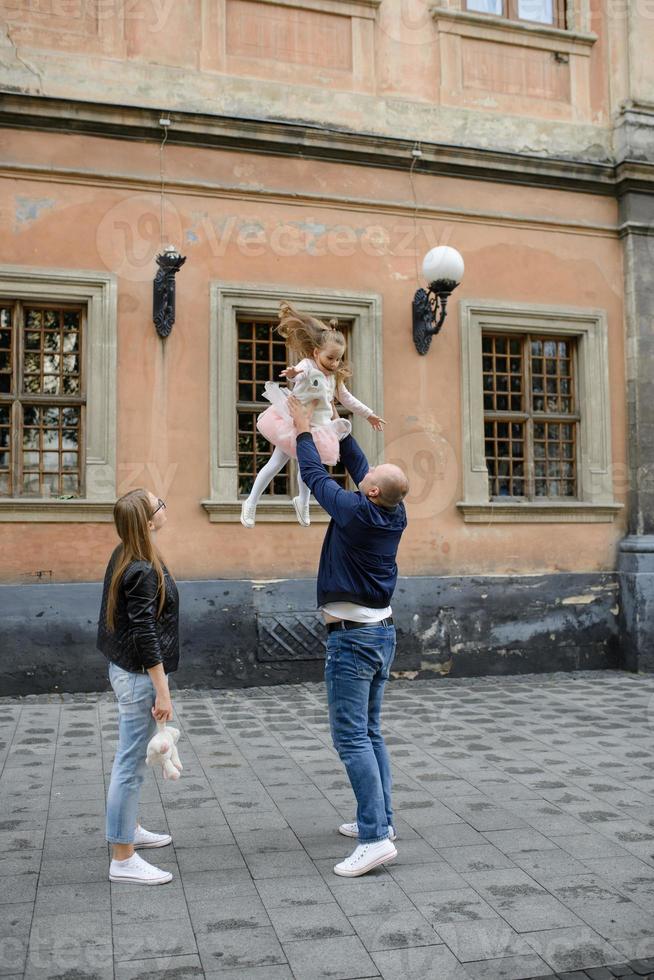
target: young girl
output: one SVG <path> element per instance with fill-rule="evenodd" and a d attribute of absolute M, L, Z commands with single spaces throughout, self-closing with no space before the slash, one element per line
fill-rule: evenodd
<path fill-rule="evenodd" d="M 343 362 L 345 339 L 334 320 L 327 325 L 314 317 L 297 311 L 289 303 L 281 303 L 278 331 L 288 342 L 289 347 L 304 358 L 294 367 L 290 367 L 280 373 L 292 384 L 292 394 L 305 403 L 313 403 L 312 434 L 323 464 L 333 465 L 339 460 L 339 441 L 351 432 L 351 422 L 339 417 L 334 404 L 335 396 L 344 407 L 366 419 L 377 430 L 383 430 L 384 420 L 353 396 L 345 386 L 344 379 L 352 373 Z M 257 428 L 275 447 L 270 460 L 257 475 L 250 493 L 241 508 L 241 522 L 247 529 L 255 526 L 256 507 L 262 493 L 291 457 L 296 457 L 296 432 L 286 402 L 290 390 L 268 381 L 263 396 L 273 404 L 257 418 Z M 292 501 L 299 522 L 303 527 L 310 524 L 309 512 L 310 492 L 298 473 L 299 494 Z"/>

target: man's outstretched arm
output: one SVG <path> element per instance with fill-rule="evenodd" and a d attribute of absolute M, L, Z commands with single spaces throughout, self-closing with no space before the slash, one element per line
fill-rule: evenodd
<path fill-rule="evenodd" d="M 358 508 L 359 498 L 357 494 L 344 490 L 326 471 L 312 437 L 310 429 L 310 413 L 298 400 L 291 396 L 288 401 L 290 411 L 297 429 L 297 456 L 302 478 L 323 508 L 340 524 L 347 524 L 351 519 Z"/>
<path fill-rule="evenodd" d="M 358 507 L 359 499 L 355 493 L 344 490 L 327 472 L 321 460 L 310 431 L 303 431 L 298 433 L 296 445 L 298 462 L 302 478 L 324 510 L 340 524 L 347 524 L 352 518 Z"/>
<path fill-rule="evenodd" d="M 369 471 L 370 468 L 366 457 L 361 448 L 352 435 L 349 435 L 340 442 L 340 454 L 341 460 L 347 470 L 355 485 L 358 487 L 361 481 Z"/>

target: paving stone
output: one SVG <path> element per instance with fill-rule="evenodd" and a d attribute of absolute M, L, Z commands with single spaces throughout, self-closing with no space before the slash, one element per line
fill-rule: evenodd
<path fill-rule="evenodd" d="M 589 927 L 571 927 L 570 928 L 548 929 L 524 933 L 523 937 L 543 960 L 555 971 L 563 972 L 620 961 L 620 953 Z"/>
<path fill-rule="evenodd" d="M 486 871 L 498 868 L 515 868 L 514 862 L 497 848 L 490 844 L 461 846 L 444 848 L 438 847 L 437 854 L 456 870 L 461 872 L 474 871 Z"/>
<path fill-rule="evenodd" d="M 250 895 L 246 897 L 233 898 L 227 903 L 217 905 L 211 900 L 202 899 L 194 902 L 189 902 L 188 912 L 196 937 L 200 937 L 243 928 L 264 928 L 270 926 L 270 921 L 264 905 L 256 895 Z"/>
<path fill-rule="evenodd" d="M 193 978 L 204 978 L 205 974 L 198 956 L 179 956 L 157 957 L 150 959 L 136 960 L 132 962 L 117 962 L 115 966 L 115 980 L 185 980 Z"/>
<path fill-rule="evenodd" d="M 217 972 L 206 972 L 204 975 L 207 980 L 294 980 L 293 974 L 287 966 L 266 966 L 234 970 L 229 970 Z M 116 980 L 120 980 L 117 976 Z"/>
<path fill-rule="evenodd" d="M 286 964 L 286 957 L 272 927 L 255 929 L 245 928 L 224 931 L 200 936 L 197 943 L 202 966 L 206 973 L 217 970 L 275 966 Z"/>
<path fill-rule="evenodd" d="M 436 946 L 427 946 L 375 952 L 371 955 L 384 980 L 470 980 L 470 975 L 467 970 L 457 959 L 447 946 L 443 944 Z"/>
<path fill-rule="evenodd" d="M 387 914 L 352 915 L 350 921 L 367 950 L 372 951 L 397 948 L 435 945 L 439 937 L 426 918 L 417 912 L 404 911 Z"/>
<path fill-rule="evenodd" d="M 464 922 L 479 921 L 485 919 L 500 919 L 498 914 L 473 888 L 464 888 L 418 894 L 412 899 L 421 912 L 438 931 L 440 924 L 456 922 Z"/>
<path fill-rule="evenodd" d="M 283 948 L 295 980 L 351 980 L 373 977 L 379 972 L 358 937 L 350 936 L 342 938 L 335 938 L 285 943 Z"/>
<path fill-rule="evenodd" d="M 52 949 L 30 949 L 23 976 L 24 980 L 56 980 L 56 978 L 75 978 L 75 980 L 114 980 L 114 967 L 111 956 L 111 946 L 90 946 L 75 948 L 61 944 Z"/>
<path fill-rule="evenodd" d="M 304 850 L 285 851 L 264 853 L 251 853 L 245 856 L 245 860 L 252 876 L 255 879 L 282 876 L 311 875 L 315 874 L 315 867 L 311 860 Z"/>
<path fill-rule="evenodd" d="M 393 862 L 387 866 L 390 875 L 402 888 L 406 893 L 413 897 L 421 893 L 439 890 L 447 891 L 460 887 L 465 887 L 466 883 L 465 879 L 446 862 L 441 862 L 411 865 L 404 865 Z"/>
<path fill-rule="evenodd" d="M 498 917 L 491 919 L 481 919 L 473 922 L 463 921 L 440 923 L 435 927 L 438 934 L 460 961 L 464 963 L 471 960 L 488 959 L 520 954 L 529 954 L 532 950 L 529 944 L 506 922 Z"/>
<path fill-rule="evenodd" d="M 524 980 L 524 978 L 536 978 L 539 974 L 543 976 L 545 971 L 551 977 L 546 964 L 535 953 L 495 958 L 488 960 L 466 962 L 465 969 L 472 980 Z"/>
<path fill-rule="evenodd" d="M 277 908 L 268 910 L 271 922 L 282 945 L 295 941 L 332 939 L 341 936 L 349 936 L 354 934 L 354 918 L 347 919 L 337 903 L 333 902 L 301 908 Z"/>
<path fill-rule="evenodd" d="M 142 959 L 167 955 L 173 956 L 198 953 L 198 949 L 189 917 L 179 916 L 172 920 L 163 919 L 155 920 L 147 920 L 147 924 L 142 920 L 132 919 L 113 925 L 113 935 L 114 957 L 117 961 Z"/>

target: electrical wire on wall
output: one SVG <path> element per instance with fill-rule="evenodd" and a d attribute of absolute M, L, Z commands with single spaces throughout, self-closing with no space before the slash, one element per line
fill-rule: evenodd
<path fill-rule="evenodd" d="M 414 174 L 415 167 L 422 156 L 421 143 L 417 140 L 412 151 L 412 159 L 409 171 L 409 176 L 414 203 L 413 216 L 414 240 L 414 255 L 416 279 L 418 287 L 422 286 L 418 257 L 418 201 L 415 187 Z"/>
<path fill-rule="evenodd" d="M 164 150 L 168 134 L 168 127 L 172 124 L 168 114 L 163 114 L 159 120 L 159 125 L 164 129 L 164 136 L 159 148 L 160 168 L 160 224 L 161 246 L 165 247 L 166 243 L 165 224 L 165 180 L 164 157 Z"/>

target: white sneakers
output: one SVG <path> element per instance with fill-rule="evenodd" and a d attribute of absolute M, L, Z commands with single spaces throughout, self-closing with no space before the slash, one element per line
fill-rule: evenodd
<path fill-rule="evenodd" d="M 358 824 L 354 822 L 352 823 L 345 823 L 339 826 L 339 833 L 347 837 L 358 838 Z M 395 842 L 397 835 L 393 827 L 389 824 L 388 828 L 390 840 Z"/>
<path fill-rule="evenodd" d="M 365 874 L 374 868 L 388 862 L 397 856 L 397 851 L 391 839 L 387 838 L 379 842 L 363 844 L 359 844 L 352 854 L 343 861 L 334 866 L 334 871 L 338 876 L 353 877 Z"/>
<path fill-rule="evenodd" d="M 139 825 L 136 829 L 133 843 L 135 848 L 154 848 L 166 846 L 172 843 L 172 837 L 168 834 L 158 834 L 148 831 Z"/>
<path fill-rule="evenodd" d="M 240 520 L 243 526 L 249 529 L 255 526 L 256 507 L 248 503 L 247 499 L 242 502 Z"/>
<path fill-rule="evenodd" d="M 308 502 L 302 507 L 299 495 L 292 499 L 292 503 L 295 510 L 298 521 L 302 526 L 310 526 L 310 503 Z"/>
<path fill-rule="evenodd" d="M 109 880 L 113 882 L 122 882 L 149 885 L 158 885 L 172 881 L 172 873 L 164 871 L 143 860 L 138 854 L 134 853 L 129 859 L 122 861 L 111 860 Z"/>
<path fill-rule="evenodd" d="M 255 527 L 256 515 L 256 506 L 249 503 L 248 499 L 243 501 L 241 508 L 240 521 L 243 526 L 249 529 Z M 301 507 L 300 496 L 292 498 L 292 503 L 295 510 L 298 522 L 303 526 L 310 526 L 310 514 L 309 503 Z"/>

